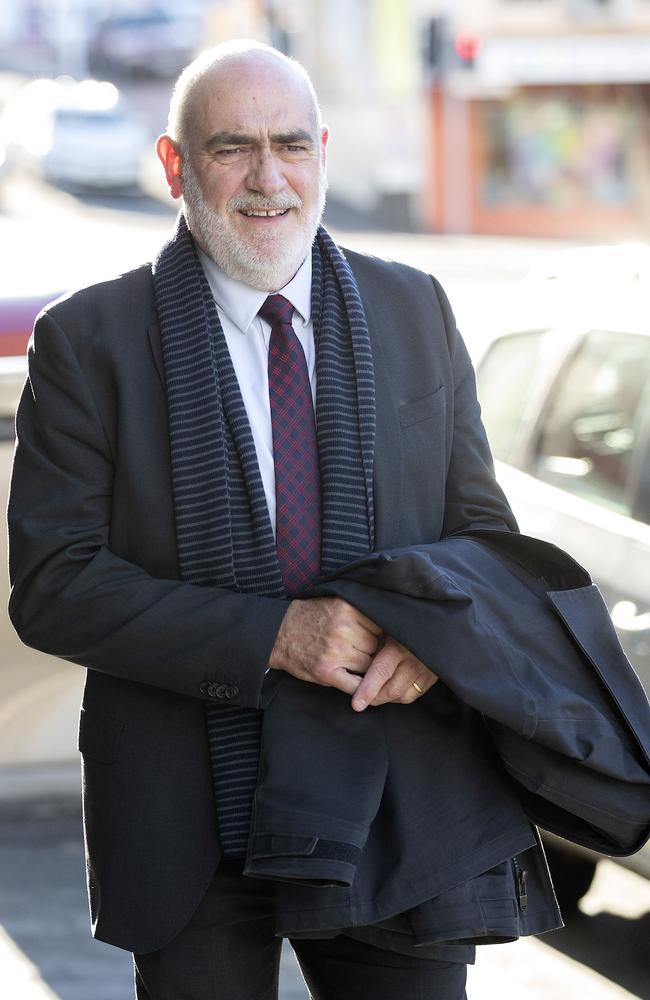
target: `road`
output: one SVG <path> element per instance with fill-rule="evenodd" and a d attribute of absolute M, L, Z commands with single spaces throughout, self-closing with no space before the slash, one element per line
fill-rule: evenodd
<path fill-rule="evenodd" d="M 129 1000 L 132 991 L 130 958 L 125 952 L 91 940 L 83 881 L 84 869 L 79 806 L 77 798 L 3 804 L 0 820 L 0 996 L 14 1000 Z M 650 934 L 650 889 L 647 882 L 609 862 L 602 862 L 594 885 L 582 903 L 582 910 L 567 920 L 566 928 L 539 939 L 479 949 L 477 965 L 469 971 L 469 1000 L 567 1000 L 627 1000 L 650 997 L 648 977 L 648 941 Z M 280 1000 L 307 1000 L 307 992 L 288 946 L 282 960 Z"/>
<path fill-rule="evenodd" d="M 11 1000 L 127 1000 L 131 993 L 130 959 L 122 952 L 90 940 L 83 884 L 83 861 L 77 800 L 62 799 L 0 804 L 0 995 Z M 650 998 L 648 948 L 650 937 L 650 890 L 647 882 L 605 861 L 581 912 L 572 917 L 564 930 L 535 941 L 482 949 L 476 967 L 470 971 L 470 996 L 484 1000 L 569 1000 L 622 1000 L 629 997 Z M 20 176 L 9 181 L 1 195 L 0 236 L 6 254 L 0 274 L 0 292 L 47 289 L 54 292 L 88 283 L 150 259 L 173 224 L 174 211 L 147 182 L 147 190 L 128 198 L 87 197 L 82 199 Z M 350 232 L 344 212 L 332 205 L 325 220 L 341 241 L 352 247 L 411 263 L 436 274 L 447 288 L 460 325 L 475 351 L 483 338 L 499 328 L 512 297 L 514 285 L 536 259 L 562 245 L 544 241 L 373 233 L 364 227 Z M 306 992 L 289 951 L 283 960 L 282 1000 L 305 1000 Z"/>

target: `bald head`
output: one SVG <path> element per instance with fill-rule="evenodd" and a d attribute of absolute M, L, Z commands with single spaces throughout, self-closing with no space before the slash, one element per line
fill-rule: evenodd
<path fill-rule="evenodd" d="M 327 129 L 322 126 L 313 87 L 301 66 L 265 45 L 250 42 L 225 44 L 203 54 L 180 77 L 172 99 L 168 132 L 158 138 L 157 147 L 173 199 L 182 197 L 185 216 L 194 240 L 230 277 L 266 291 L 277 291 L 290 280 L 309 253 L 325 206 Z"/>
<path fill-rule="evenodd" d="M 193 126 L 201 115 L 206 105 L 250 88 L 251 82 L 261 91 L 271 84 L 285 93 L 289 102 L 307 105 L 315 134 L 322 129 L 322 119 L 315 90 L 307 72 L 301 64 L 264 43 L 247 40 L 237 40 L 223 43 L 205 51 L 183 71 L 176 83 L 170 103 L 167 133 L 184 153 L 188 153 L 193 134 Z"/>

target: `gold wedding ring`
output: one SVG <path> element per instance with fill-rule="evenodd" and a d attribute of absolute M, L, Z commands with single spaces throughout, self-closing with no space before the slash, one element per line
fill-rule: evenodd
<path fill-rule="evenodd" d="M 424 692 L 423 689 L 417 684 L 418 683 L 414 681 L 413 680 L 412 685 L 421 696 Z"/>

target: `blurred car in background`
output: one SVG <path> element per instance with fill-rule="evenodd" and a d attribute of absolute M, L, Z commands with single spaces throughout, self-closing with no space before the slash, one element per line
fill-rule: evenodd
<path fill-rule="evenodd" d="M 499 478 L 524 532 L 554 542 L 583 564 L 601 589 L 622 645 L 646 689 L 650 693 L 650 248 L 620 246 L 566 251 L 539 265 L 524 282 L 520 303 L 501 334 L 489 344 L 477 366 L 479 396 Z M 578 852 L 553 839 L 550 858 L 561 902 L 572 904 L 587 890 L 594 873 L 596 856 Z M 650 878 L 650 845 L 640 853 L 620 862 Z"/>
<path fill-rule="evenodd" d="M 25 356 L 29 339 L 33 328 L 34 321 L 40 310 L 48 303 L 52 301 L 60 294 L 60 290 L 52 290 L 48 289 L 41 292 L 28 295 L 5 295 L 0 301 L 0 358 L 12 357 L 20 363 L 23 379 L 25 371 Z"/>
<path fill-rule="evenodd" d="M 58 291 L 48 290 L 38 294 L 7 296 L 0 299 L 0 442 L 9 442 L 13 449 L 14 433 L 14 416 L 26 374 L 26 352 L 35 318 L 42 308 L 57 297 Z M 4 459 L 0 471 L 3 477 L 8 479 L 9 471 Z M 0 596 L 3 589 L 0 585 Z"/>
<path fill-rule="evenodd" d="M 3 207 L 3 186 L 10 176 L 9 164 L 7 158 L 5 146 L 0 138 L 0 212 Z"/>
<path fill-rule="evenodd" d="M 4 146 L 9 167 L 29 170 L 51 183 L 103 189 L 133 187 L 139 183 L 142 158 L 147 140 L 147 132 L 113 84 L 107 81 L 85 80 L 78 82 L 66 77 L 54 80 L 38 79 L 26 84 L 7 103 L 0 118 L 0 141 Z"/>
<path fill-rule="evenodd" d="M 159 11 L 114 15 L 100 22 L 89 46 L 88 60 L 91 72 L 101 75 L 145 75 L 164 78 L 174 78 L 192 59 L 200 40 L 200 21 L 196 17 Z"/>
<path fill-rule="evenodd" d="M 3 142 L 0 142 L 0 181 L 4 179 L 9 170 L 5 146 Z"/>
<path fill-rule="evenodd" d="M 78 784 L 78 766 L 76 761 L 75 740 L 83 676 L 83 672 L 59 660 L 30 650 L 19 641 L 10 623 L 6 610 L 8 597 L 7 556 L 7 533 L 4 529 L 0 534 L 0 559 L 4 568 L 0 578 L 0 663 L 0 798 L 75 792 Z M 56 291 L 0 298 L 0 507 L 5 511 L 14 446 L 14 415 L 26 374 L 25 351 L 35 318 L 42 306 L 56 297 Z"/>

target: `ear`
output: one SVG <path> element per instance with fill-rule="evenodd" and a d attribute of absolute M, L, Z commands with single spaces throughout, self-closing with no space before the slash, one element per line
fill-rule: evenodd
<path fill-rule="evenodd" d="M 163 134 L 158 139 L 156 143 L 156 152 L 165 170 L 165 174 L 172 198 L 177 199 L 181 197 L 183 193 L 182 179 L 181 175 L 182 157 L 177 145 L 169 136 Z"/>

